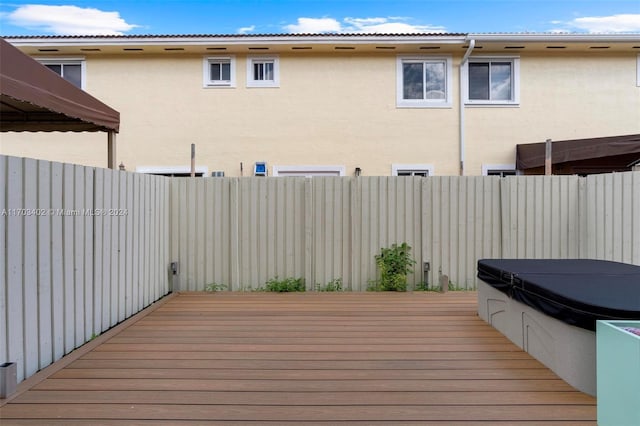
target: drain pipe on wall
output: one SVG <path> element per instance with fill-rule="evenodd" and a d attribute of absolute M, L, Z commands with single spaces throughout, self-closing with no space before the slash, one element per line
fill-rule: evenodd
<path fill-rule="evenodd" d="M 464 176 L 465 146 L 465 128 L 464 101 L 463 94 L 464 90 L 463 73 L 463 68 L 475 46 L 475 39 L 469 39 L 469 45 L 463 57 L 459 67 L 459 140 L 460 162 L 460 176 Z"/>

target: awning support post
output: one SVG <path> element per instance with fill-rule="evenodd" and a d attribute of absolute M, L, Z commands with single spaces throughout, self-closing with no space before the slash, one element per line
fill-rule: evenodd
<path fill-rule="evenodd" d="M 107 146 L 108 153 L 108 162 L 107 167 L 110 169 L 117 170 L 116 161 L 116 133 L 113 131 L 108 131 L 108 148 Z"/>
<path fill-rule="evenodd" d="M 547 139 L 545 143 L 545 175 L 550 176 L 548 175 L 552 175 L 552 141 L 551 139 Z"/>

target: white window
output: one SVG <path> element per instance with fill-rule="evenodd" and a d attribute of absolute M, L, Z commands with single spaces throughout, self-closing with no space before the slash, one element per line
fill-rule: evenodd
<path fill-rule="evenodd" d="M 516 171 L 515 164 L 482 164 L 482 176 L 498 176 L 502 177 L 509 176 L 514 176 L 517 174 Z"/>
<path fill-rule="evenodd" d="M 416 56 L 400 56 L 397 60 L 397 107 L 451 107 L 451 57 Z"/>
<path fill-rule="evenodd" d="M 425 177 L 433 175 L 433 164 L 392 164 L 392 176 L 418 176 Z"/>
<path fill-rule="evenodd" d="M 512 57 L 494 57 L 490 58 L 478 57 L 471 57 L 463 67 L 463 79 L 465 79 L 465 101 L 467 104 L 496 105 L 517 105 L 519 102 L 519 59 Z"/>
<path fill-rule="evenodd" d="M 637 86 L 640 87 L 640 53 L 637 58 Z"/>
<path fill-rule="evenodd" d="M 345 166 L 340 165 L 320 166 L 304 165 L 302 166 L 273 166 L 273 176 L 305 177 L 322 176 L 345 176 Z"/>
<path fill-rule="evenodd" d="M 278 57 L 268 56 L 270 57 L 256 57 L 247 57 L 247 87 L 279 87 L 279 61 Z"/>
<path fill-rule="evenodd" d="M 204 60 L 204 68 L 203 72 L 204 78 L 204 87 L 236 87 L 235 74 L 235 57 L 231 56 L 227 56 L 225 57 L 206 57 Z"/>
<path fill-rule="evenodd" d="M 39 62 L 65 79 L 79 88 L 84 89 L 85 87 L 85 63 L 84 58 L 60 58 L 62 59 L 54 58 L 36 58 Z"/>

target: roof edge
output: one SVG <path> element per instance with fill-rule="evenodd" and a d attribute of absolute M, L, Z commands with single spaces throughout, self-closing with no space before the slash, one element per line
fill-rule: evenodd
<path fill-rule="evenodd" d="M 473 39 L 480 42 L 489 42 L 493 41 L 498 42 L 609 42 L 640 42 L 640 33 L 468 33 L 467 39 Z"/>
<path fill-rule="evenodd" d="M 140 43 L 149 42 L 164 42 L 171 41 L 180 42 L 209 43 L 218 41 L 227 43 L 235 41 L 267 41 L 272 42 L 276 40 L 284 42 L 302 41 L 307 42 L 317 40 L 324 42 L 329 41 L 347 41 L 351 42 L 359 40 L 365 41 L 404 40 L 416 40 L 422 42 L 426 39 L 436 39 L 440 41 L 449 39 L 461 42 L 465 41 L 467 33 L 407 33 L 397 34 L 393 33 L 381 34 L 359 33 L 346 33 L 292 34 L 284 33 L 282 34 L 187 34 L 165 35 L 80 35 L 16 36 L 0 36 L 10 41 L 14 44 L 23 43 L 45 43 L 49 44 L 54 40 L 62 43 L 95 42 L 125 43 L 130 42 Z"/>

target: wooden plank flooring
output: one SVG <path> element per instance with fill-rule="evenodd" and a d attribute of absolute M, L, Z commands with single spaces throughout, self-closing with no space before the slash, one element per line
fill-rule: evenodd
<path fill-rule="evenodd" d="M 182 293 L 84 355 L 17 396 L 0 409 L 1 425 L 196 425 L 205 424 L 236 425 L 330 425 L 335 424 L 384 425 L 595 425 L 596 413 L 595 399 L 575 390 L 476 316 L 476 293 L 451 292 L 446 294 L 430 293 L 337 293 L 281 294 L 259 293 Z"/>

